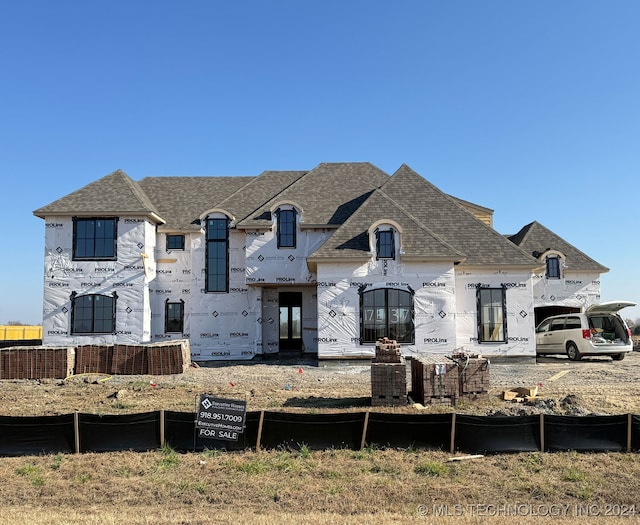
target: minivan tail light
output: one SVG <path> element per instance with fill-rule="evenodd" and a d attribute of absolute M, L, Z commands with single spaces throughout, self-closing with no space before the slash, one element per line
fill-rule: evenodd
<path fill-rule="evenodd" d="M 583 329 L 582 332 L 582 337 L 585 339 L 591 339 L 591 330 L 587 329 Z"/>
<path fill-rule="evenodd" d="M 632 334 L 631 330 L 632 329 L 628 328 L 627 329 L 628 338 L 631 338 Z"/>

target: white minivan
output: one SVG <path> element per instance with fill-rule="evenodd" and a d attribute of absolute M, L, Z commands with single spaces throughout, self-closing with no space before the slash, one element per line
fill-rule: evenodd
<path fill-rule="evenodd" d="M 610 356 L 614 360 L 622 360 L 628 352 L 633 351 L 633 343 L 631 333 L 624 320 L 618 313 L 622 308 L 636 306 L 636 303 L 619 301 L 598 304 L 588 307 L 584 313 L 572 313 L 548 317 L 539 324 L 536 329 L 536 351 L 538 355 L 549 354 L 565 354 L 572 360 L 576 361 L 587 355 L 603 355 Z"/>

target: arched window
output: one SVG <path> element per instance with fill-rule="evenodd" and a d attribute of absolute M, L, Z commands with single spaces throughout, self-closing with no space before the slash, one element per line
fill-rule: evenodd
<path fill-rule="evenodd" d="M 115 317 L 117 293 L 112 296 L 97 294 L 77 295 L 74 291 L 71 295 L 71 328 L 72 334 L 82 334 L 113 333 L 115 330 Z"/>
<path fill-rule="evenodd" d="M 380 288 L 361 292 L 361 343 L 375 343 L 379 338 L 387 337 L 400 343 L 414 344 L 415 340 L 413 292 L 389 288 Z"/>

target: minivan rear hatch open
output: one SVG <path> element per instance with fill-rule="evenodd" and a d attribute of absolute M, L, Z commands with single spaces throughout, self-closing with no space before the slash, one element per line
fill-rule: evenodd
<path fill-rule="evenodd" d="M 625 301 L 612 301 L 596 304 L 591 306 L 586 309 L 586 313 L 591 314 L 599 313 L 604 314 L 611 314 L 616 313 L 620 310 L 627 307 L 632 307 L 636 306 L 636 303 Z"/>

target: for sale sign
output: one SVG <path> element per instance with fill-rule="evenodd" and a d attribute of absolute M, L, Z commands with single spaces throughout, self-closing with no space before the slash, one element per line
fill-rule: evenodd
<path fill-rule="evenodd" d="M 210 396 L 203 393 L 200 397 L 199 407 L 196 416 L 196 425 L 199 437 L 206 438 L 233 441 L 237 441 L 239 437 L 244 431 L 246 415 L 246 401 L 218 398 Z"/>

